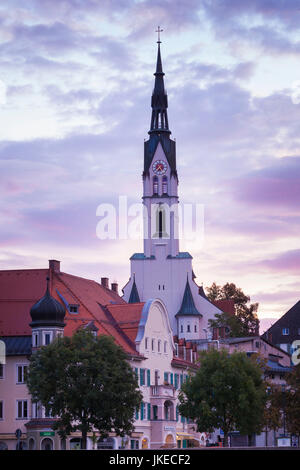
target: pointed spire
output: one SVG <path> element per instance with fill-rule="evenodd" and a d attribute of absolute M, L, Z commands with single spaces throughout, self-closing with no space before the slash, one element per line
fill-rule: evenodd
<path fill-rule="evenodd" d="M 168 105 L 167 94 L 164 87 L 164 74 L 162 66 L 161 54 L 160 47 L 161 42 L 160 40 L 160 36 L 158 36 L 158 42 L 157 40 L 158 48 L 157 55 L 156 72 L 154 73 L 155 79 L 154 89 L 153 91 L 151 103 L 152 111 L 151 124 L 149 134 L 156 132 L 157 133 L 166 132 L 169 134 L 171 133 L 168 126 L 168 122 L 167 109 Z M 161 30 L 159 26 L 157 31 L 159 35 L 162 30 Z"/>
<path fill-rule="evenodd" d="M 188 276 L 187 277 L 186 285 L 185 289 L 182 302 L 180 309 L 176 315 L 176 316 L 183 315 L 193 315 L 202 316 L 195 306 L 191 290 L 189 283 Z"/>
<path fill-rule="evenodd" d="M 135 275 L 134 273 L 134 278 L 132 287 L 130 295 L 128 302 L 129 303 L 139 303 L 140 301 L 140 299 L 137 288 L 135 281 Z"/>

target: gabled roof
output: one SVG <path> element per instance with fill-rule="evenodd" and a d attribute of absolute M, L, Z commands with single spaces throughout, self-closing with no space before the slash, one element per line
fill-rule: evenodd
<path fill-rule="evenodd" d="M 299 301 L 290 309 L 270 327 L 267 331 L 263 333 L 262 337 L 270 341 L 271 343 L 276 344 L 292 343 L 294 340 L 299 339 L 300 321 L 300 301 Z M 282 328 L 289 328 L 289 335 L 282 335 Z"/>
<path fill-rule="evenodd" d="M 134 342 L 118 324 L 117 320 L 110 313 L 109 307 L 117 304 L 120 310 L 123 306 L 128 310 L 126 302 L 115 292 L 94 281 L 58 271 L 54 271 L 50 269 L 0 271 L 0 309 L 1 313 L 0 326 L 0 336 L 10 337 L 23 336 L 31 336 L 31 329 L 29 325 L 31 321 L 30 312 L 31 307 L 43 296 L 47 274 L 50 278 L 49 290 L 52 297 L 65 306 L 61 296 L 69 303 L 79 305 L 78 313 L 71 313 L 67 310 L 65 316 L 65 325 L 64 334 L 69 337 L 76 331 L 92 322 L 98 330 L 98 334 L 104 334 L 111 335 L 120 346 L 130 355 L 138 356 Z"/>
<path fill-rule="evenodd" d="M 202 317 L 202 314 L 197 310 L 195 306 L 194 301 L 189 283 L 188 278 L 187 277 L 187 280 L 183 298 L 180 309 L 175 316 L 186 315 L 196 315 Z"/>

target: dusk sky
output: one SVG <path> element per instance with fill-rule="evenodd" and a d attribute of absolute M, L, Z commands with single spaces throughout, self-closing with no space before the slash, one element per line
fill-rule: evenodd
<path fill-rule="evenodd" d="M 300 5 L 298 0 L 39 0 L 2 0 L 0 4 L 0 75 L 1 135 L 0 150 L 1 232 L 0 269 L 47 268 L 49 258 L 61 260 L 62 271 L 97 280 L 104 276 L 119 283 L 120 291 L 129 278 L 131 253 L 144 251 L 142 242 L 134 240 L 98 240 L 96 208 L 102 203 L 116 204 L 120 195 L 127 195 L 129 204 L 142 202 L 143 140 L 148 137 L 157 45 L 156 26 L 163 28 L 161 50 L 169 103 L 169 125 L 177 144 L 177 162 L 180 202 L 204 204 L 204 243 L 182 241 L 179 249 L 192 253 L 197 284 L 205 286 L 233 282 L 259 304 L 259 318 L 278 318 L 299 300 L 300 242 Z"/>

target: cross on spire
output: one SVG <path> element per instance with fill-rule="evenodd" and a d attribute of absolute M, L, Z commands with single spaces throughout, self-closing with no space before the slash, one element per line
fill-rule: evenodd
<path fill-rule="evenodd" d="M 158 34 L 158 39 L 157 43 L 161 43 L 160 38 L 160 33 L 164 31 L 163 30 L 162 28 L 161 30 L 159 25 L 158 28 L 156 31 Z"/>

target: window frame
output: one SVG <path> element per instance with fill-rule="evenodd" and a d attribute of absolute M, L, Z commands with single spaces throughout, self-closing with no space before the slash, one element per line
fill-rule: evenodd
<path fill-rule="evenodd" d="M 26 399 L 17 399 L 16 402 L 16 419 L 19 420 L 24 420 L 29 418 L 29 413 L 28 400 Z M 19 416 L 19 406 L 21 403 L 21 415 L 23 416 Z M 24 412 L 25 408 L 25 403 L 26 405 L 26 417 Z"/>

